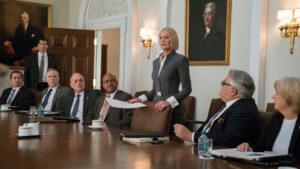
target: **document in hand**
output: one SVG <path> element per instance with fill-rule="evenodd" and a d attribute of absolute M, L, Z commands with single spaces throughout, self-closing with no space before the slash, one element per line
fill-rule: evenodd
<path fill-rule="evenodd" d="M 254 152 L 239 152 L 234 148 L 230 149 L 224 149 L 212 150 L 211 153 L 214 156 L 223 158 L 236 159 L 242 160 L 247 162 L 259 165 L 275 165 L 290 164 L 296 161 L 291 156 L 291 155 L 286 154 L 274 153 Z"/>
<path fill-rule="evenodd" d="M 140 103 L 135 103 L 131 104 L 123 101 L 112 99 L 110 99 L 106 98 L 107 101 L 111 107 L 120 108 L 126 109 L 130 109 L 142 107 L 144 107 L 147 105 Z"/>

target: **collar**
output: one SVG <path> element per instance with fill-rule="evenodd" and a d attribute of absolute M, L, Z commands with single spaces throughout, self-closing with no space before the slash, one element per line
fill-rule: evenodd
<path fill-rule="evenodd" d="M 56 90 L 59 85 L 58 83 L 55 87 L 51 88 L 49 86 L 48 91 L 51 90 L 49 89 Z"/>
<path fill-rule="evenodd" d="M 163 58 L 162 58 L 163 54 L 163 51 L 159 56 L 160 60 L 161 59 L 167 58 L 169 56 L 176 54 L 176 51 L 172 51 L 172 52 L 168 54 L 168 55 Z"/>
<path fill-rule="evenodd" d="M 12 86 L 12 91 L 13 89 L 17 91 L 22 87 L 22 86 L 23 85 L 20 86 L 16 88 L 13 88 Z"/>
<path fill-rule="evenodd" d="M 206 33 L 209 34 L 211 30 L 211 28 L 206 27 Z"/>
<path fill-rule="evenodd" d="M 225 103 L 226 104 L 226 108 L 230 107 L 230 106 L 240 99 L 241 98 L 236 98 L 238 99 L 231 100 Z"/>
<path fill-rule="evenodd" d="M 41 52 L 38 52 L 38 56 L 41 57 L 42 56 Z M 47 56 L 47 52 L 45 52 L 44 56 Z"/>
<path fill-rule="evenodd" d="M 117 88 L 113 93 L 109 94 L 110 96 L 111 99 L 113 99 L 118 90 Z M 105 98 L 106 97 L 109 95 L 107 94 L 105 94 Z"/>

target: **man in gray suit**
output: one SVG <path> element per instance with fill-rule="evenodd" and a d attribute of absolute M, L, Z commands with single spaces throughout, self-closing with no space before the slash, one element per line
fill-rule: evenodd
<path fill-rule="evenodd" d="M 63 86 L 62 87 L 59 83 L 59 74 L 57 70 L 51 68 L 47 70 L 46 77 L 46 82 L 47 82 L 49 87 L 43 90 L 42 95 L 42 99 L 40 103 L 44 106 L 45 110 L 50 110 L 53 112 L 58 112 L 59 110 L 59 103 L 61 100 L 67 93 L 70 89 L 70 88 Z"/>
<path fill-rule="evenodd" d="M 117 100 L 126 101 L 132 99 L 132 96 L 124 91 L 118 90 L 118 82 L 116 78 L 113 74 L 109 73 L 108 73 L 103 76 L 102 81 L 102 85 L 105 91 L 105 94 L 102 94 L 97 100 L 94 107 L 91 112 L 89 112 L 87 119 L 87 121 L 90 121 L 94 119 L 98 119 L 103 121 L 108 124 L 111 124 L 123 126 L 129 126 L 133 112 L 133 110 L 131 109 L 126 109 L 116 108 L 110 107 L 108 103 L 105 99 L 106 98 L 112 98 Z"/>

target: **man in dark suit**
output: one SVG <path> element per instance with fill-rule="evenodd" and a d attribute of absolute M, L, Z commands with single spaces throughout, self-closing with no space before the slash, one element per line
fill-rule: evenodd
<path fill-rule="evenodd" d="M 59 74 L 57 70 L 51 68 L 47 70 L 46 76 L 46 80 L 48 84 L 49 87 L 43 90 L 42 94 L 42 98 L 41 102 L 45 109 L 46 110 L 50 110 L 53 112 L 58 112 L 59 110 L 59 104 L 62 98 L 66 96 L 67 94 L 71 89 L 67 87 L 63 86 L 59 84 Z"/>
<path fill-rule="evenodd" d="M 31 88 L 43 91 L 42 90 L 48 87 L 48 85 L 45 80 L 46 78 L 46 73 L 47 69 L 52 68 L 57 70 L 58 67 L 56 57 L 52 56 L 54 55 L 47 54 L 48 44 L 46 43 L 48 43 L 47 39 L 40 39 L 38 45 L 39 52 L 28 56 L 27 57 L 24 72 L 24 86 L 27 88 Z"/>
<path fill-rule="evenodd" d="M 29 15 L 26 11 L 22 11 L 19 15 L 20 19 L 20 23 L 16 29 L 12 41 L 6 41 L 4 42 L 4 46 L 6 50 L 6 54 L 10 55 L 10 58 L 7 58 L 14 61 L 17 60 L 25 58 L 28 55 L 32 53 L 36 53 L 38 50 L 37 46 L 39 39 L 43 37 L 41 30 L 34 26 L 29 23 L 30 16 Z M 19 65 L 25 63 L 19 63 L 15 62 L 14 65 Z"/>
<path fill-rule="evenodd" d="M 7 104 L 10 106 L 16 106 L 16 109 L 21 109 L 25 110 L 30 108 L 28 107 L 34 105 L 33 102 L 33 97 L 31 92 L 26 89 L 22 86 L 23 82 L 23 74 L 19 71 L 13 71 L 10 75 L 11 85 L 12 83 L 12 88 L 5 89 L 2 94 L 0 100 L 0 104 Z"/>
<path fill-rule="evenodd" d="M 102 94 L 97 100 L 93 109 L 88 115 L 86 121 L 90 121 L 94 119 L 98 119 L 103 121 L 108 124 L 112 124 L 124 126 L 129 126 L 133 112 L 133 110 L 131 109 L 125 109 L 110 107 L 108 103 L 105 99 L 106 98 L 110 98 L 123 101 L 127 101 L 133 98 L 132 97 L 131 95 L 123 91 L 117 89 L 118 87 L 118 82 L 116 78 L 113 74 L 109 73 L 108 73 L 103 76 L 102 81 L 102 85 L 105 91 L 105 94 Z"/>
<path fill-rule="evenodd" d="M 98 90 L 89 90 L 85 89 L 85 81 L 83 76 L 79 73 L 73 73 L 70 79 L 70 85 L 73 90 L 72 92 L 69 92 L 61 102 L 59 108 L 59 110 L 62 116 L 69 117 L 78 118 L 82 123 L 87 118 L 88 112 L 92 110 L 95 104 L 96 99 L 100 96 L 100 91 Z"/>
<path fill-rule="evenodd" d="M 202 131 L 206 132 L 208 137 L 213 139 L 214 146 L 236 147 L 238 145 L 243 142 L 248 142 L 253 145 L 256 139 L 257 140 L 259 136 L 259 116 L 257 107 L 254 100 L 252 98 L 255 88 L 254 82 L 250 75 L 243 71 L 237 70 L 230 70 L 224 81 L 222 83 L 222 87 L 220 93 L 219 93 L 224 103 L 219 106 L 215 113 L 211 118 L 207 119 L 205 123 L 199 128 L 197 132 L 193 133 L 183 126 L 178 124 L 174 125 L 175 131 L 176 136 L 184 140 L 191 141 L 197 143 Z"/>

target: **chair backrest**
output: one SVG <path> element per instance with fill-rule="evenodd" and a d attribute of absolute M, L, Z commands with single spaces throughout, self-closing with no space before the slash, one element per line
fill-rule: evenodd
<path fill-rule="evenodd" d="M 139 91 L 135 93 L 135 97 L 138 97 L 144 94 L 148 93 L 148 91 L 144 90 L 143 91 Z"/>
<path fill-rule="evenodd" d="M 259 116 L 260 124 L 259 128 L 260 126 L 259 130 L 261 134 L 263 133 L 272 116 L 273 114 L 273 113 L 261 111 L 259 111 Z"/>
<path fill-rule="evenodd" d="M 32 94 L 34 98 L 33 100 L 35 105 L 35 106 L 39 106 L 38 105 L 42 98 L 42 91 L 40 91 L 30 88 L 27 89 L 32 93 Z"/>
<path fill-rule="evenodd" d="M 274 107 L 274 103 L 268 103 L 266 108 L 266 112 L 268 112 L 273 113 L 277 111 Z"/>
<path fill-rule="evenodd" d="M 183 100 L 186 110 L 186 112 L 184 114 L 184 121 L 194 119 L 195 109 L 195 97 L 193 96 L 188 96 Z"/>
<path fill-rule="evenodd" d="M 166 134 L 168 134 L 170 128 L 172 113 L 172 109 L 170 108 L 166 108 L 162 111 L 156 111 L 154 108 L 155 103 L 153 102 L 147 102 L 143 104 L 146 104 L 147 106 L 135 109 L 132 117 L 131 124 L 131 130 L 135 131 L 154 132 L 160 132 Z"/>
<path fill-rule="evenodd" d="M 218 106 L 222 104 L 220 103 L 223 103 L 223 100 L 220 98 L 213 98 L 211 101 L 211 102 L 208 114 L 208 118 L 209 118 L 214 115 L 215 112 Z"/>

